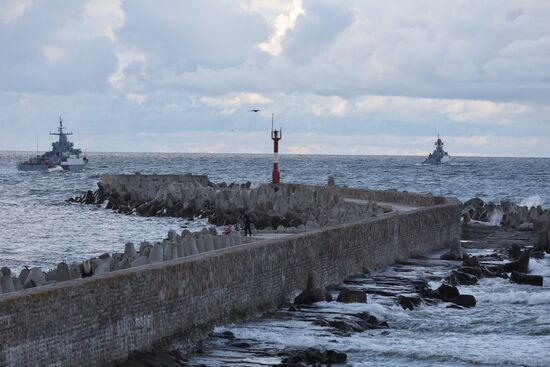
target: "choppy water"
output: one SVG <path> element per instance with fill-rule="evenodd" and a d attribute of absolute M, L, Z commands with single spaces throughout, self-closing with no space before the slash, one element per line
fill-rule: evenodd
<path fill-rule="evenodd" d="M 239 338 L 251 340 L 263 347 L 279 349 L 289 347 L 318 346 L 344 351 L 349 354 L 349 365 L 366 366 L 522 366 L 550 366 L 550 323 L 549 259 L 533 262 L 534 273 L 544 274 L 546 287 L 542 288 L 513 285 L 502 279 L 487 279 L 463 292 L 475 294 L 479 306 L 469 310 L 454 310 L 430 305 L 408 313 L 383 297 L 370 297 L 370 305 L 321 304 L 317 311 L 343 313 L 366 310 L 385 318 L 391 325 L 390 333 L 384 336 L 381 331 L 371 331 L 347 337 L 337 337 L 304 321 L 267 318 L 231 328 Z M 81 173 L 52 172 L 48 173 L 16 172 L 15 163 L 28 157 L 27 153 L 0 152 L 0 265 L 17 270 L 24 265 L 50 267 L 62 260 L 77 261 L 109 251 L 121 251 L 126 241 L 159 240 L 170 230 L 187 224 L 175 218 L 145 218 L 123 215 L 90 206 L 70 205 L 65 200 L 95 187 L 101 173 L 181 173 L 208 174 L 213 181 L 241 182 L 250 181 L 255 185 L 270 180 L 271 159 L 269 155 L 149 154 L 98 153 L 90 154 L 91 162 L 87 170 Z M 319 184 L 325 183 L 328 175 L 335 176 L 337 183 L 354 187 L 387 188 L 454 196 L 464 200 L 477 196 L 494 201 L 507 200 L 550 207 L 550 159 L 480 158 L 454 158 L 452 164 L 438 167 L 420 165 L 420 157 L 340 156 L 281 156 L 282 177 L 284 181 Z M 223 361 L 243 357 L 237 352 L 230 352 L 212 343 L 206 346 L 207 355 L 196 359 L 209 365 L 222 365 Z M 440 273 L 449 270 L 444 266 L 436 267 L 417 265 L 409 274 L 414 277 Z M 251 365 L 275 362 L 269 359 L 257 357 L 249 361 Z M 385 274 L 390 275 L 396 268 L 387 268 Z M 197 229 L 201 224 L 189 224 Z"/>
<path fill-rule="evenodd" d="M 91 163 L 83 173 L 52 172 L 48 173 L 17 172 L 15 163 L 26 158 L 32 153 L 0 152 L 0 265 L 19 269 L 24 265 L 48 267 L 62 260 L 79 260 L 108 251 L 121 250 L 126 241 L 156 240 L 162 238 L 170 228 L 178 229 L 184 224 L 181 220 L 166 218 L 146 218 L 119 215 L 112 212 L 88 206 L 71 205 L 64 201 L 68 198 L 94 188 L 102 173 L 181 173 L 208 174 L 213 181 L 241 182 L 250 181 L 255 185 L 270 180 L 271 155 L 112 153 L 90 153 Z M 437 167 L 421 165 L 422 157 L 358 156 L 283 156 L 281 158 L 281 174 L 284 181 L 318 184 L 325 183 L 328 175 L 333 175 L 338 183 L 353 187 L 390 188 L 415 192 L 431 192 L 437 195 L 450 195 L 465 200 L 475 196 L 498 201 L 504 199 L 550 206 L 550 159 L 498 158 L 454 158 L 452 164 Z"/>
<path fill-rule="evenodd" d="M 216 338 L 208 338 L 202 346 L 202 353 L 190 355 L 190 366 L 254 366 L 278 364 L 282 359 L 273 355 L 278 351 L 312 348 L 339 350 L 348 354 L 347 366 L 375 367 L 380 366 L 534 366 L 541 367 L 550 365 L 550 350 L 544 346 L 550 345 L 550 285 L 550 259 L 531 260 L 532 273 L 543 275 L 545 286 L 541 287 L 513 284 L 502 278 L 481 279 L 477 286 L 459 286 L 460 294 L 473 294 L 477 300 L 476 308 L 459 310 L 446 307 L 447 303 L 420 306 L 412 311 L 404 310 L 398 305 L 393 297 L 370 293 L 374 289 L 404 294 L 412 292 L 410 287 L 397 285 L 396 279 L 432 279 L 430 286 L 435 289 L 441 284 L 440 278 L 450 274 L 451 268 L 457 266 L 456 262 L 438 261 L 438 254 L 433 254 L 428 257 L 411 261 L 405 265 L 396 265 L 363 277 L 353 277 L 354 284 L 346 286 L 368 292 L 368 304 L 351 304 L 319 302 L 312 307 L 289 312 L 284 309 L 255 321 L 239 325 L 219 328 L 217 332 L 231 331 L 237 339 L 233 341 Z M 345 336 L 335 333 L 331 327 L 315 326 L 311 321 L 319 319 L 330 320 L 346 318 L 362 312 L 368 312 L 380 319 L 387 321 L 390 326 L 390 330 L 370 330 Z M 487 252 L 473 250 L 472 255 Z"/>

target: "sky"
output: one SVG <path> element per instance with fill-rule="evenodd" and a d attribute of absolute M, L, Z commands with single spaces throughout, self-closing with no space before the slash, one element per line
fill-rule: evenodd
<path fill-rule="evenodd" d="M 279 0 L 47 0 L 0 0 L 0 150 L 31 150 L 47 150 L 51 141 L 48 132 L 55 129 L 60 115 L 73 133 L 74 144 L 88 151 L 202 152 L 217 153 L 271 153 L 271 115 L 283 130 L 280 152 L 295 154 L 359 154 L 424 155 L 430 152 L 437 134 L 441 134 L 451 155 L 550 157 L 550 1 L 546 0 Z"/>

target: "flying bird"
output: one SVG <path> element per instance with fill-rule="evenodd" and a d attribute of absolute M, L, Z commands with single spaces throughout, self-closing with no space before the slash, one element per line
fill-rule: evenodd
<path fill-rule="evenodd" d="M 262 110 L 258 109 L 251 109 L 250 112 L 259 112 Z"/>

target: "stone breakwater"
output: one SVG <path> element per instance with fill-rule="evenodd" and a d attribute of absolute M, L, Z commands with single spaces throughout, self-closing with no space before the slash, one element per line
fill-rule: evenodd
<path fill-rule="evenodd" d="M 0 276 L 0 294 L 15 292 L 36 287 L 46 286 L 75 279 L 84 278 L 130 268 L 187 257 L 207 252 L 241 245 L 241 234 L 237 231 L 233 231 L 229 234 L 219 235 L 214 227 L 198 232 L 192 233 L 185 229 L 180 235 L 172 230 L 168 232 L 168 236 L 160 242 L 151 243 L 147 241 L 140 242 L 138 250 L 132 242 L 125 243 L 124 252 L 105 253 L 96 257 L 85 260 L 81 263 L 74 262 L 69 264 L 61 261 L 56 268 L 43 271 L 41 267 L 23 268 L 17 277 L 10 269 L 2 266 Z"/>
<path fill-rule="evenodd" d="M 214 250 L 194 255 L 134 267 L 0 295 L 0 366 L 41 366 L 45 365 L 68 366 L 78 365 L 99 366 L 110 365 L 127 358 L 132 351 L 145 350 L 175 340 L 191 344 L 203 337 L 213 325 L 232 322 L 260 312 L 271 310 L 295 296 L 304 286 L 308 274 L 316 273 L 320 285 L 337 284 L 350 275 L 385 266 L 399 260 L 427 253 L 460 236 L 459 216 L 460 202 L 449 199 L 431 198 L 399 193 L 413 201 L 425 201 L 426 205 L 404 212 L 393 212 L 377 217 L 367 217 L 353 222 L 329 226 L 307 232 Z M 356 190 L 356 200 L 376 199 L 377 192 Z"/>
<path fill-rule="evenodd" d="M 302 232 L 305 227 L 311 229 L 348 222 L 383 213 L 383 209 L 378 206 L 374 200 L 367 200 L 362 206 L 343 200 L 345 191 L 337 187 L 297 185 L 262 185 L 253 189 L 250 184 L 217 184 L 210 182 L 206 176 L 186 176 L 182 180 L 178 176 L 136 175 L 103 175 L 95 192 L 90 191 L 79 197 L 69 199 L 70 202 L 100 205 L 106 203 L 106 208 L 127 214 L 134 213 L 145 216 L 170 216 L 186 218 L 203 217 L 216 225 L 235 224 L 244 213 L 248 214 L 256 228 L 291 228 Z"/>

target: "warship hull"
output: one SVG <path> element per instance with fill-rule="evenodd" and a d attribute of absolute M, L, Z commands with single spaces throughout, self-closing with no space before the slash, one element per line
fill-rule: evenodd
<path fill-rule="evenodd" d="M 52 143 L 52 150 L 41 155 L 37 155 L 23 162 L 17 163 L 17 169 L 20 171 L 36 171 L 41 172 L 57 170 L 74 171 L 82 171 L 86 166 L 88 162 L 88 157 L 85 155 L 81 156 L 81 149 L 75 149 L 73 143 L 68 140 L 67 136 L 73 134 L 71 133 L 64 132 L 63 122 L 60 117 L 58 132 L 54 133 L 50 132 L 50 135 L 58 136 L 58 141 Z"/>

